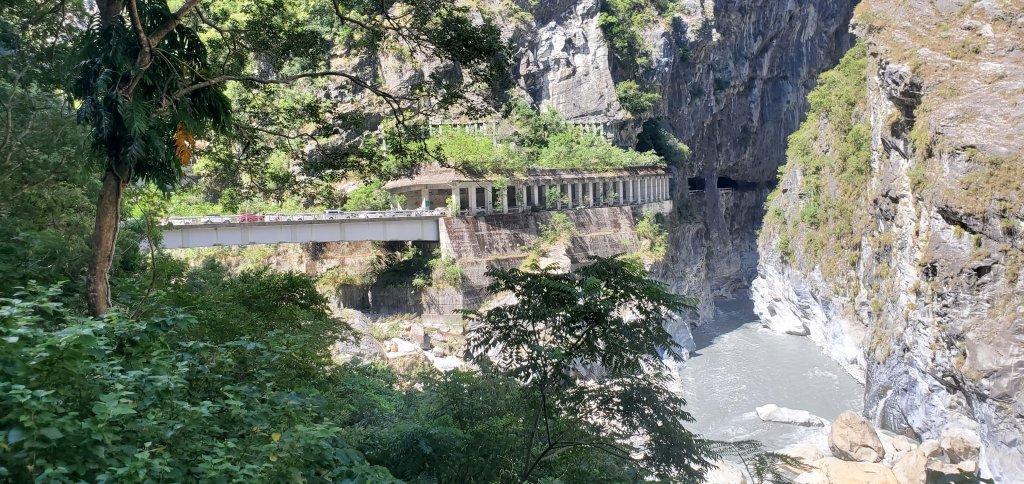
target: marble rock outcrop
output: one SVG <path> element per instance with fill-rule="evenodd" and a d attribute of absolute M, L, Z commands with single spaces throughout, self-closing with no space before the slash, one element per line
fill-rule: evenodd
<path fill-rule="evenodd" d="M 1024 54 L 1018 41 L 1024 36 L 1024 1 L 999 2 L 865 0 L 859 7 L 854 28 L 868 48 L 863 118 L 869 130 L 870 165 L 866 180 L 847 205 L 864 219 L 843 218 L 854 237 L 849 267 L 837 272 L 842 280 L 824 275 L 830 268 L 821 263 L 820 253 L 803 242 L 812 231 L 802 225 L 793 235 L 794 246 L 785 248 L 780 237 L 762 237 L 758 278 L 753 285 L 756 308 L 768 326 L 785 330 L 803 325 L 816 343 L 866 383 L 865 415 L 882 428 L 915 438 L 938 440 L 951 466 L 977 464 L 982 475 L 1000 482 L 1019 482 L 1024 473 L 1024 305 L 1024 278 L 1020 277 L 1024 256 L 1024 114 Z M 768 209 L 794 220 L 808 206 L 799 169 L 789 169 Z M 828 153 L 828 143 L 817 148 Z"/>

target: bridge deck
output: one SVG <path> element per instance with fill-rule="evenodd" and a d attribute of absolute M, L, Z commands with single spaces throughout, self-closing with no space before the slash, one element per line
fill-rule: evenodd
<path fill-rule="evenodd" d="M 207 223 L 190 223 L 199 219 L 172 219 L 172 224 L 163 230 L 163 246 L 168 249 L 259 244 L 352 241 L 440 241 L 438 220 L 444 215 L 439 212 L 383 212 L 379 213 L 346 214 L 342 216 L 318 214 L 318 218 L 302 218 L 296 215 L 297 220 Z"/>

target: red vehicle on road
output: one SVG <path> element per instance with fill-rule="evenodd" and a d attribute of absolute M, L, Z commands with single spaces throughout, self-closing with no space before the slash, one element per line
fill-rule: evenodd
<path fill-rule="evenodd" d="M 263 222 L 265 219 L 264 215 L 258 214 L 245 213 L 238 215 L 237 220 L 238 224 L 239 223 Z"/>

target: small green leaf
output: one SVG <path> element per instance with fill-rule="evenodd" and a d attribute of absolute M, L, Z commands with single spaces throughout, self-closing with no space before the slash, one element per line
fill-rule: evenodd
<path fill-rule="evenodd" d="M 47 427 L 40 429 L 40 433 L 52 440 L 56 440 L 64 436 L 57 428 L 51 427 Z"/>
<path fill-rule="evenodd" d="M 14 444 L 21 441 L 26 439 L 29 436 L 23 432 L 20 428 L 14 428 L 8 432 L 7 436 L 7 440 L 8 444 Z"/>

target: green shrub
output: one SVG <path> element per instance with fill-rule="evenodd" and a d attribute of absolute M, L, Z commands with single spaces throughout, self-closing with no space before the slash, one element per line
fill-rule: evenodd
<path fill-rule="evenodd" d="M 521 171 L 524 167 L 520 158 L 516 156 L 509 146 L 497 143 L 492 136 L 469 133 L 459 130 L 453 129 L 429 140 L 427 144 L 435 149 L 439 149 L 446 160 L 453 166 L 461 170 L 472 172 L 510 172 Z"/>
<path fill-rule="evenodd" d="M 435 251 L 434 258 L 427 264 L 431 269 L 431 285 L 438 287 L 451 287 L 458 288 L 462 286 L 463 271 L 455 259 L 449 256 L 441 254 L 439 250 Z"/>
<path fill-rule="evenodd" d="M 630 80 L 617 83 L 615 87 L 617 97 L 622 107 L 634 116 L 639 117 L 649 113 L 660 98 L 658 94 L 646 91 L 637 82 Z"/>
<path fill-rule="evenodd" d="M 315 482 L 349 480 L 395 482 L 385 468 L 372 466 L 345 440 L 345 423 L 336 417 L 340 402 L 334 387 L 340 381 L 299 375 L 291 368 L 300 357 L 295 350 L 312 347 L 325 348 L 331 342 L 300 330 L 272 330 L 255 339 L 248 335 L 216 342 L 194 338 L 193 333 L 210 334 L 201 327 L 207 322 L 177 313 L 134 320 L 116 313 L 100 319 L 78 316 L 54 301 L 60 291 L 34 288 L 0 302 L 0 330 L 4 344 L 0 357 L 0 416 L 0 438 L 5 448 L 0 454 L 0 470 L 13 482 L 157 482 L 222 481 L 279 482 L 297 479 Z M 305 350 L 304 355 L 317 354 L 316 373 L 330 378 L 328 353 Z M 253 297 L 275 299 L 272 293 L 254 293 Z"/>
<path fill-rule="evenodd" d="M 452 130 L 427 141 L 436 149 L 456 168 L 474 174 L 496 173 L 504 176 L 522 172 L 529 168 L 554 168 L 559 169 L 574 168 L 594 170 L 609 170 L 638 165 L 662 165 L 666 162 L 654 152 L 644 153 L 616 147 L 604 137 L 565 122 L 555 110 L 539 112 L 520 100 L 513 104 L 509 119 L 514 125 L 514 133 L 509 140 Z M 674 149 L 685 150 L 685 146 L 678 144 Z"/>
<path fill-rule="evenodd" d="M 644 123 L 643 128 L 638 137 L 636 149 L 641 152 L 653 151 L 665 160 L 671 166 L 683 166 L 690 155 L 690 149 L 661 124 L 655 120 L 649 120 Z"/>
<path fill-rule="evenodd" d="M 652 66 L 652 54 L 641 35 L 642 31 L 652 25 L 660 15 L 673 11 L 674 2 L 662 1 L 649 2 L 642 0 L 609 0 L 602 3 L 602 10 L 599 16 L 599 25 L 610 46 L 615 59 L 632 77 L 638 77 Z"/>
<path fill-rule="evenodd" d="M 547 168 L 573 168 L 597 170 L 609 170 L 628 166 L 651 165 L 661 165 L 665 162 L 654 153 L 642 153 L 632 150 L 626 150 L 616 147 L 610 143 L 602 136 L 591 133 L 585 133 L 577 129 L 572 129 L 555 134 L 550 137 L 546 146 L 540 150 L 535 166 Z"/>
<path fill-rule="evenodd" d="M 388 191 L 383 188 L 384 184 L 380 179 L 374 179 L 366 184 L 355 189 L 347 193 L 347 199 L 342 208 L 346 211 L 380 211 L 389 210 L 392 205 L 392 196 Z M 405 206 L 405 195 L 394 195 L 395 203 L 399 206 Z"/>
<path fill-rule="evenodd" d="M 791 262 L 793 258 L 794 253 L 791 239 L 788 234 L 784 234 L 783 236 L 779 238 L 777 245 L 781 258 L 785 262 Z"/>
<path fill-rule="evenodd" d="M 639 252 L 642 259 L 650 261 L 658 261 L 664 258 L 668 247 L 668 234 L 667 229 L 657 222 L 653 211 L 648 210 L 637 224 L 635 228 L 636 235 L 640 243 Z"/>
<path fill-rule="evenodd" d="M 546 245 L 553 245 L 558 243 L 565 242 L 578 233 L 574 223 L 565 213 L 559 212 L 550 213 L 550 218 L 546 223 L 542 223 L 540 227 L 540 235 L 539 240 Z"/>
<path fill-rule="evenodd" d="M 819 204 L 813 200 L 803 206 L 800 213 L 800 218 L 801 222 L 813 228 L 817 228 L 820 224 L 819 213 Z"/>

